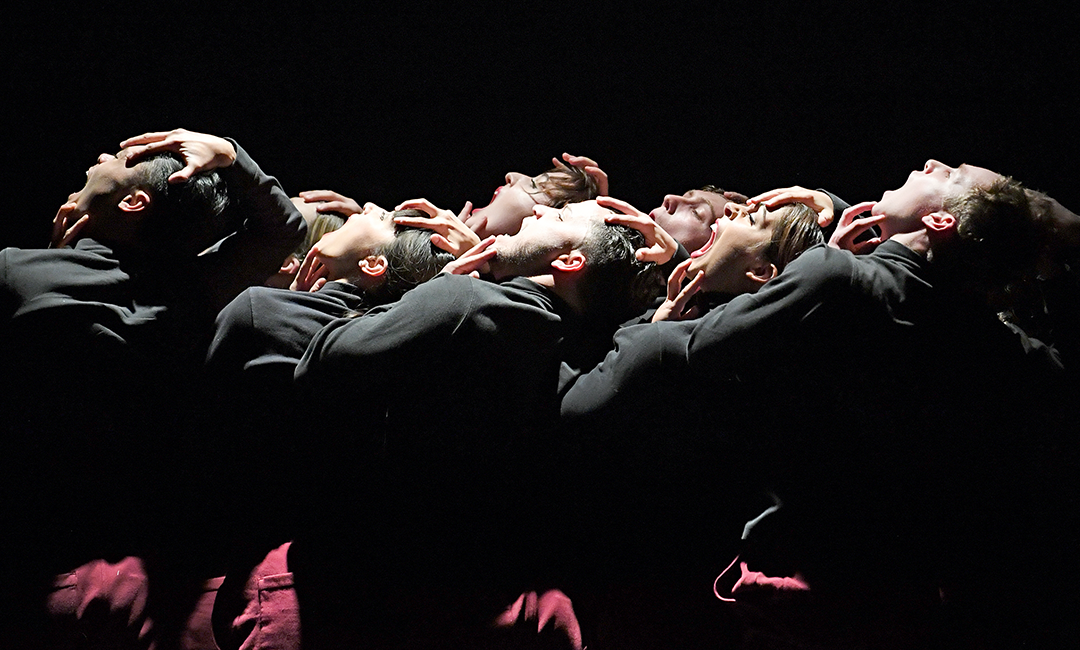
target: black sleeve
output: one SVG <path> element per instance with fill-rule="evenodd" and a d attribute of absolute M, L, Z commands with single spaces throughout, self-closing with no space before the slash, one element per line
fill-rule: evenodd
<path fill-rule="evenodd" d="M 818 190 L 828 195 L 832 200 L 834 208 L 834 217 L 832 222 L 823 229 L 823 234 L 826 241 L 828 241 L 835 230 L 840 217 L 846 209 L 850 208 L 850 204 L 828 190 L 819 187 Z M 874 231 L 879 232 L 876 226 Z"/>
<path fill-rule="evenodd" d="M 219 242 L 197 260 L 196 269 L 206 286 L 208 298 L 216 311 L 224 307 L 246 287 L 260 285 L 280 268 L 281 261 L 299 245 L 306 233 L 306 223 L 276 179 L 265 174 L 244 150 L 235 141 L 229 140 L 237 150 L 236 162 L 218 171 L 229 187 L 230 200 L 242 221 L 240 229 Z"/>
<path fill-rule="evenodd" d="M 296 381 L 329 389 L 343 376 L 363 378 L 369 372 L 413 382 L 419 381 L 410 371 L 428 366 L 423 355 L 444 349 L 443 344 L 468 317 L 475 301 L 471 277 L 441 275 L 409 291 L 396 303 L 376 308 L 357 318 L 337 320 L 322 329 L 312 340 L 296 372 Z"/>
<path fill-rule="evenodd" d="M 564 421 L 571 422 L 641 405 L 642 401 L 654 397 L 652 387 L 670 384 L 669 375 L 674 377 L 685 364 L 685 350 L 692 322 L 659 322 L 622 327 L 613 338 L 614 348 L 599 365 L 588 372 L 577 376 L 569 387 L 564 389 L 561 402 L 561 416 Z M 564 368 L 563 381 L 570 380 Z"/>

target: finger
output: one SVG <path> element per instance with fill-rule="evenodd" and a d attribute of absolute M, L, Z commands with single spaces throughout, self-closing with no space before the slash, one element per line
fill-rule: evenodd
<path fill-rule="evenodd" d="M 395 211 L 398 211 L 408 209 L 417 209 L 423 211 L 431 216 L 435 216 L 439 213 L 439 209 L 426 199 L 414 199 L 412 200 L 406 201 L 395 207 Z"/>
<path fill-rule="evenodd" d="M 458 219 L 463 220 L 469 216 L 473 207 L 473 203 L 471 201 L 467 201 L 464 206 L 462 210 L 458 214 Z"/>
<path fill-rule="evenodd" d="M 722 194 L 727 199 L 736 203 L 744 204 L 748 201 L 746 195 L 738 192 L 730 191 L 726 191 Z"/>
<path fill-rule="evenodd" d="M 322 288 L 327 282 L 327 279 L 324 277 L 320 277 L 313 283 L 310 292 L 316 292 Z"/>
<path fill-rule="evenodd" d="M 308 278 L 312 268 L 316 261 L 318 250 L 317 246 L 313 246 L 308 252 L 303 261 L 294 281 L 293 288 L 297 288 L 300 290 L 306 290 L 310 285 Z"/>
<path fill-rule="evenodd" d="M 65 233 L 58 247 L 62 247 L 66 246 L 78 236 L 78 234 L 89 220 L 89 215 L 84 215 L 73 224 Z"/>
<path fill-rule="evenodd" d="M 831 210 L 824 210 L 818 214 L 817 222 L 820 228 L 826 228 L 833 221 L 834 215 Z"/>
<path fill-rule="evenodd" d="M 495 241 L 496 237 L 492 235 L 479 242 L 467 251 L 462 257 L 477 254 L 478 254 L 488 249 Z"/>
<path fill-rule="evenodd" d="M 879 237 L 875 237 L 861 242 L 854 243 L 854 252 L 857 254 L 862 254 L 872 252 L 879 244 L 880 246 L 882 240 Z"/>
<path fill-rule="evenodd" d="M 772 209 L 776 207 L 798 201 L 799 199 L 789 192 L 782 192 L 764 199 L 752 205 L 763 205 L 767 208 Z M 748 206 L 752 204 L 747 203 Z"/>
<path fill-rule="evenodd" d="M 306 202 L 329 201 L 339 201 L 348 198 L 336 192 L 328 190 L 315 190 L 311 191 L 302 191 L 297 195 Z"/>
<path fill-rule="evenodd" d="M 437 220 L 433 217 L 416 217 L 398 216 L 393 218 L 394 223 L 414 227 L 422 228 L 448 234 L 448 228 L 446 224 Z"/>
<path fill-rule="evenodd" d="M 159 141 L 155 141 L 140 145 L 135 145 L 128 147 L 128 163 L 133 162 L 157 153 L 166 152 L 180 153 L 181 143 L 171 138 L 167 138 Z"/>
<path fill-rule="evenodd" d="M 561 157 L 568 163 L 573 166 L 585 167 L 587 166 L 598 167 L 598 163 L 594 160 L 588 157 L 582 156 L 577 156 L 564 152 Z"/>
<path fill-rule="evenodd" d="M 333 200 L 320 203 L 316 206 L 316 211 L 320 213 L 331 212 L 337 212 L 347 214 L 354 213 L 355 207 L 355 203 L 350 200 L 340 201 L 342 200 Z"/>
<path fill-rule="evenodd" d="M 594 166 L 585 166 L 584 171 L 593 178 L 597 186 L 598 196 L 605 196 L 609 194 L 609 183 L 608 176 L 601 168 Z"/>
<path fill-rule="evenodd" d="M 855 244 L 854 240 L 863 233 L 886 219 L 885 215 L 861 219 L 837 228 L 830 239 L 830 243 L 836 242 L 840 247 L 851 249 Z"/>
<path fill-rule="evenodd" d="M 667 287 L 667 300 L 674 300 L 678 295 L 682 288 L 682 283 L 685 277 L 686 271 L 693 259 L 687 259 L 677 265 L 668 278 Z"/>
<path fill-rule="evenodd" d="M 856 204 L 849 207 L 842 213 L 840 225 L 843 225 L 851 223 L 855 216 L 868 212 L 877 204 L 873 201 L 869 201 Z"/>
<path fill-rule="evenodd" d="M 627 202 L 608 196 L 598 196 L 596 200 L 598 205 L 615 209 L 625 214 L 637 216 L 642 216 L 648 218 L 647 214 L 639 210 Z"/>
<path fill-rule="evenodd" d="M 436 233 L 431 235 L 430 240 L 433 245 L 440 249 L 450 253 L 456 256 L 458 252 L 448 239 L 440 234 Z"/>
<path fill-rule="evenodd" d="M 126 139 L 119 144 L 121 149 L 129 147 L 133 145 L 142 145 L 161 141 L 168 137 L 172 131 L 165 132 L 149 132 Z"/>
<path fill-rule="evenodd" d="M 483 266 L 496 257 L 497 253 L 496 249 L 488 249 L 475 254 L 470 252 L 457 260 L 448 264 L 444 267 L 444 271 L 456 274 L 470 274 L 475 271 L 479 271 Z"/>
<path fill-rule="evenodd" d="M 189 162 L 185 167 L 169 176 L 168 183 L 173 184 L 185 182 L 196 172 L 196 168 L 195 164 Z"/>
<path fill-rule="evenodd" d="M 605 222 L 609 223 L 622 225 L 634 228 L 639 230 L 644 226 L 650 227 L 656 224 L 646 215 L 616 214 L 610 214 L 605 216 Z"/>
<path fill-rule="evenodd" d="M 683 315 L 690 300 L 701 288 L 705 275 L 704 271 L 699 271 L 693 279 L 682 289 L 674 300 L 676 313 Z"/>
<path fill-rule="evenodd" d="M 750 198 L 745 199 L 743 203 L 749 206 L 749 205 L 763 202 L 771 199 L 786 190 L 786 188 L 778 188 L 760 194 Z M 729 193 L 725 193 L 726 196 Z"/>
<path fill-rule="evenodd" d="M 66 227 L 67 218 L 75 208 L 76 204 L 71 201 L 60 206 L 57 213 L 54 217 L 51 241 L 55 245 L 62 237 Z"/>

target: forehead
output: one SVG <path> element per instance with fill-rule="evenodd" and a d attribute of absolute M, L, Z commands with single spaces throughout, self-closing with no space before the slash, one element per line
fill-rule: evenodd
<path fill-rule="evenodd" d="M 965 186 L 970 187 L 978 186 L 982 187 L 986 187 L 994 183 L 1003 178 L 1001 175 L 988 169 L 964 163 L 958 167 L 958 171 L 961 177 L 961 181 Z"/>
<path fill-rule="evenodd" d="M 682 194 L 688 203 L 706 206 L 712 211 L 712 216 L 719 217 L 723 215 L 724 206 L 731 202 L 731 201 L 719 193 L 698 189 L 694 189 Z"/>
<path fill-rule="evenodd" d="M 612 214 L 612 211 L 597 204 L 595 200 L 591 200 L 583 202 L 568 204 L 559 210 L 560 217 L 565 221 L 578 221 L 603 219 Z"/>

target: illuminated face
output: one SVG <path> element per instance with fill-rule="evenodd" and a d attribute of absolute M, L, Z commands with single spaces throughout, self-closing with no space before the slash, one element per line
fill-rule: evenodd
<path fill-rule="evenodd" d="M 721 194 L 700 190 L 692 190 L 680 195 L 666 195 L 661 206 L 651 211 L 650 216 L 666 231 L 689 250 L 694 250 L 704 245 L 710 238 L 712 231 L 712 225 L 719 218 L 724 216 L 724 208 L 730 201 Z"/>
<path fill-rule="evenodd" d="M 82 189 L 70 195 L 68 201 L 77 203 L 72 220 L 94 211 L 97 215 L 110 211 L 134 186 L 138 175 L 137 165 L 128 163 L 129 149 L 123 149 L 115 155 L 107 154 L 98 155 L 97 163 L 86 170 L 86 183 Z"/>
<path fill-rule="evenodd" d="M 570 204 L 560 209 L 543 206 L 534 206 L 535 218 L 524 219 L 519 231 L 513 235 L 499 235 L 493 245 L 498 254 L 491 264 L 492 274 L 498 277 L 538 275 L 551 272 L 550 263 L 560 255 L 580 246 L 597 220 L 601 220 L 612 212 L 591 201 Z"/>
<path fill-rule="evenodd" d="M 920 170 L 912 171 L 904 185 L 896 190 L 886 191 L 871 211 L 873 215 L 888 215 L 889 219 L 882 223 L 883 238 L 899 233 L 912 232 L 922 228 L 921 218 L 930 214 L 942 210 L 945 199 L 962 193 L 976 186 L 986 187 L 1001 179 L 1000 175 L 987 169 L 964 164 L 954 168 L 932 159 Z"/>
<path fill-rule="evenodd" d="M 326 233 L 312 249 L 318 260 L 328 267 L 330 279 L 350 278 L 356 274 L 360 261 L 378 251 L 393 240 L 395 229 L 391 214 L 383 211 L 373 211 L 366 213 L 358 213 L 349 217 L 340 229 Z"/>
<path fill-rule="evenodd" d="M 746 280 L 746 271 L 762 266 L 760 252 L 771 240 L 773 228 L 777 220 L 787 208 L 782 207 L 770 212 L 763 204 L 753 210 L 741 205 L 730 203 L 725 207 L 725 216 L 714 222 L 709 240 L 700 248 L 691 253 L 692 260 L 685 275 L 691 279 L 700 271 L 706 272 L 701 291 L 737 294 L 753 290 Z"/>
<path fill-rule="evenodd" d="M 515 234 L 520 230 L 522 220 L 533 215 L 533 207 L 537 205 L 550 205 L 550 200 L 541 188 L 541 183 L 547 179 L 547 173 L 532 178 L 516 172 L 506 174 L 506 184 L 497 188 L 488 206 L 473 211 L 465 220 L 466 225 L 482 238 L 492 235 Z"/>

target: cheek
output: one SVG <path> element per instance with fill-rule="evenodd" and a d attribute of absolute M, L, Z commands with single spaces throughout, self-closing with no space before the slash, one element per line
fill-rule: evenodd
<path fill-rule="evenodd" d="M 490 234 L 514 234 L 520 230 L 523 219 L 533 216 L 532 208 L 535 204 L 523 192 L 510 188 L 503 191 L 489 207 L 484 214 L 487 220 L 486 228 Z"/>

